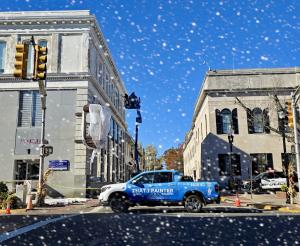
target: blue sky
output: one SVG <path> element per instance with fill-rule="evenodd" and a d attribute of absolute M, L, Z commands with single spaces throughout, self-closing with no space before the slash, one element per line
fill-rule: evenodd
<path fill-rule="evenodd" d="M 0 11 L 51 10 L 89 9 L 96 16 L 104 34 L 118 69 L 129 93 L 135 91 L 137 95 L 141 97 L 143 122 L 140 128 L 140 139 L 144 146 L 148 144 L 154 144 L 161 153 L 168 148 L 176 146 L 184 140 L 185 133 L 190 129 L 195 102 L 205 74 L 209 67 L 213 69 L 270 68 L 300 66 L 300 1 L 263 0 L 237 1 L 202 1 L 198 0 L 186 1 L 126 0 L 122 1 L 112 0 L 63 0 L 59 1 L 49 0 L 0 0 Z M 127 111 L 128 127 L 133 136 L 135 115 L 134 111 Z"/>

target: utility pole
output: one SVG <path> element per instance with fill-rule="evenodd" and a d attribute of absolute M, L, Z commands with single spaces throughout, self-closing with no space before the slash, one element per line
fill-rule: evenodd
<path fill-rule="evenodd" d="M 135 109 L 137 110 L 137 114 L 135 124 L 135 158 L 137 169 L 137 173 L 141 172 L 140 171 L 139 161 L 138 142 L 138 132 L 139 124 L 142 123 L 142 119 L 140 111 L 140 98 L 137 97 L 134 92 L 132 94 L 128 96 L 129 95 L 125 94 L 124 99 L 124 104 L 126 109 Z"/>
<path fill-rule="evenodd" d="M 232 160 L 233 144 L 234 137 L 233 132 L 232 125 L 228 133 L 228 138 L 230 149 L 229 159 L 230 173 L 230 181 L 233 182 L 233 173 Z M 232 184 L 230 183 L 229 183 L 230 185 Z"/>
<path fill-rule="evenodd" d="M 46 65 L 47 61 L 47 47 L 42 47 L 35 43 L 34 37 L 32 36 L 30 43 L 33 48 L 34 60 L 33 77 L 28 79 L 27 72 L 27 66 L 29 55 L 29 49 L 31 48 L 28 42 L 26 43 L 19 43 L 16 45 L 15 64 L 14 77 L 19 78 L 25 80 L 29 80 L 38 81 L 39 86 L 39 90 L 41 101 L 41 108 L 42 112 L 41 127 L 40 160 L 39 170 L 38 193 L 37 205 L 40 206 L 44 203 L 43 185 L 43 180 L 44 158 L 49 155 L 53 153 L 53 147 L 45 145 L 49 143 L 45 139 L 45 125 L 46 103 L 46 95 L 47 97 L 46 88 L 46 77 L 47 69 Z"/>
<path fill-rule="evenodd" d="M 300 95 L 297 96 L 297 95 L 300 91 L 300 86 L 298 86 L 296 90 L 291 95 L 292 99 L 292 103 L 293 121 L 293 126 L 295 143 L 295 147 L 296 163 L 297 171 L 298 183 L 298 187 L 300 183 L 300 166 L 299 147 L 298 128 L 298 123 L 297 106 L 298 100 L 299 102 Z M 298 192 L 297 202 L 300 203 L 300 192 Z"/>
<path fill-rule="evenodd" d="M 41 101 L 42 116 L 41 123 L 41 132 L 40 155 L 39 175 L 38 188 L 38 192 L 37 205 L 41 207 L 44 203 L 44 196 L 43 192 L 44 181 L 43 177 L 44 167 L 44 162 L 45 156 L 53 153 L 53 147 L 45 145 L 49 143 L 45 139 L 45 126 L 46 104 L 46 99 L 47 95 L 46 90 L 46 77 L 47 69 L 46 65 L 47 61 L 47 47 L 42 47 L 35 43 L 33 35 L 31 42 L 34 48 L 34 63 L 33 80 L 38 81 L 39 86 L 39 90 Z"/>
<path fill-rule="evenodd" d="M 288 124 L 287 119 L 287 113 L 286 109 L 282 106 L 277 96 L 278 95 L 274 95 L 274 99 L 276 103 L 278 116 L 280 120 L 279 124 L 280 124 L 279 130 L 280 130 L 282 136 L 283 146 L 283 162 L 285 169 L 286 181 L 287 185 L 286 198 L 286 203 L 289 203 L 290 201 L 290 196 L 288 192 L 289 185 L 288 168 L 289 165 L 288 160 L 289 162 L 286 149 L 286 135 L 285 128 L 287 125 Z"/>
<path fill-rule="evenodd" d="M 279 120 L 279 124 L 280 126 L 278 130 L 270 126 L 268 126 L 264 125 L 264 127 L 282 136 L 283 148 L 283 164 L 285 168 L 286 178 L 287 182 L 287 186 L 289 187 L 288 168 L 288 163 L 286 145 L 286 138 L 288 137 L 285 132 L 285 126 L 287 122 L 287 112 L 285 108 L 283 108 L 276 94 L 274 97 L 274 99 L 277 107 L 277 111 Z M 236 99 L 239 105 L 241 105 L 245 110 L 249 110 L 248 109 L 236 96 Z M 286 192 L 286 199 L 288 203 L 290 199 L 288 192 Z M 251 113 L 251 118 L 255 118 L 254 117 Z M 298 152 L 299 154 L 299 149 Z"/>

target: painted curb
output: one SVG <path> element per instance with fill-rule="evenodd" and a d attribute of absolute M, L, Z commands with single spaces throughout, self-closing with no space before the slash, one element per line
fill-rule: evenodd
<path fill-rule="evenodd" d="M 278 211 L 283 212 L 298 213 L 300 213 L 300 209 L 292 209 L 288 207 L 282 207 L 278 209 Z"/>

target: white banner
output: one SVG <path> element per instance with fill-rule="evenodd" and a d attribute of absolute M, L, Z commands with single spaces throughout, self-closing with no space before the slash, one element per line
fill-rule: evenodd
<path fill-rule="evenodd" d="M 102 106 L 98 104 L 90 104 L 89 107 L 90 121 L 89 130 L 89 134 L 92 138 L 92 139 L 96 146 L 96 149 L 100 151 L 101 147 L 105 147 L 106 142 L 108 133 L 110 129 L 111 111 L 108 106 Z"/>

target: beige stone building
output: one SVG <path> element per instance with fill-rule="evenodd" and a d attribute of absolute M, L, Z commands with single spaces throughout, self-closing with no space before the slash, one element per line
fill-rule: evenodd
<path fill-rule="evenodd" d="M 295 68 L 263 69 L 231 70 L 216 70 L 207 72 L 200 92 L 195 105 L 191 128 L 186 135 L 184 146 L 184 173 L 191 176 L 195 179 L 215 179 L 225 186 L 230 176 L 242 179 L 249 178 L 251 171 L 253 175 L 263 172 L 269 168 L 282 171 L 283 165 L 283 139 L 280 133 L 281 129 L 278 116 L 279 106 L 275 102 L 274 96 L 278 97 L 280 104 L 285 108 L 285 103 L 291 101 L 291 94 L 300 83 L 300 67 Z M 293 159 L 292 152 L 294 148 L 292 130 L 287 127 L 285 131 L 287 136 L 286 147 L 288 158 Z M 231 153 L 228 135 L 233 134 L 233 147 Z"/>
<path fill-rule="evenodd" d="M 0 175 L 0 181 L 9 182 L 28 180 L 37 182 L 39 170 L 39 152 L 41 125 L 41 111 L 38 85 L 37 81 L 17 79 L 13 77 L 16 43 L 30 42 L 32 35 L 37 44 L 48 47 L 47 81 L 46 139 L 54 149 L 54 153 L 45 158 L 44 170 L 48 169 L 51 163 L 64 163 L 64 170 L 54 170 L 47 181 L 52 196 L 81 197 L 88 195 L 86 189 L 93 184 L 94 180 L 104 182 L 120 182 L 125 180 L 125 174 L 129 161 L 127 157 L 125 163 L 125 145 L 131 143 L 125 141 L 127 130 L 123 98 L 126 90 L 110 52 L 107 43 L 94 15 L 84 9 L 76 11 L 40 11 L 18 12 L 0 12 L 0 112 L 2 116 L 0 123 L 1 138 L 0 143 L 0 166 L 2 171 Z M 84 145 L 82 140 L 82 112 L 83 106 L 90 103 L 109 105 L 112 113 L 110 132 L 107 138 L 107 144 L 96 157 L 93 163 L 89 163 L 92 151 Z M 29 61 L 29 78 L 32 71 L 32 62 Z"/>

